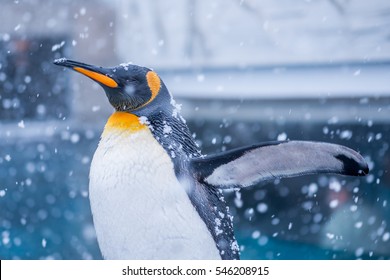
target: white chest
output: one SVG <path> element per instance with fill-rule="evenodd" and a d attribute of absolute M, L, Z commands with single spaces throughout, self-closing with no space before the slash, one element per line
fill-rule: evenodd
<path fill-rule="evenodd" d="M 90 197 L 94 223 L 100 248 L 104 257 L 108 259 L 221 259 L 214 241 L 206 226 L 192 205 L 184 188 L 179 182 L 174 174 L 173 163 L 165 151 L 153 137 L 148 128 L 132 133 L 121 131 L 105 133 L 102 138 L 96 151 L 91 165 L 90 176 Z"/>

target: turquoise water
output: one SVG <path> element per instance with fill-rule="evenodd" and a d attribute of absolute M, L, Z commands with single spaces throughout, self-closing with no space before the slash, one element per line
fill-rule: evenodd
<path fill-rule="evenodd" d="M 390 223 L 389 211 L 390 195 L 390 179 L 387 167 L 390 162 L 389 150 L 383 150 L 389 142 L 389 133 L 383 133 L 383 137 L 373 146 L 359 145 L 364 132 L 352 126 L 356 139 L 349 146 L 360 146 L 362 154 L 368 155 L 375 164 L 374 179 L 360 178 L 334 177 L 343 189 L 336 194 L 329 190 L 328 185 L 332 177 L 307 176 L 250 188 L 241 192 L 241 202 L 237 203 L 237 194 L 227 192 L 226 197 L 234 217 L 236 236 L 242 247 L 242 259 L 390 259 L 390 241 L 386 238 Z M 0 144 L 0 188 L 2 192 L 0 198 L 0 259 L 101 259 L 96 239 L 89 206 L 88 191 L 88 179 L 89 165 L 98 140 L 98 132 L 79 130 L 71 131 L 43 139 L 4 139 Z M 226 148 L 247 144 L 236 140 L 235 126 L 222 131 L 214 128 L 220 123 L 200 124 L 189 123 L 191 127 L 203 141 L 203 148 L 207 153 L 214 148 L 208 140 L 211 133 L 222 135 L 232 135 L 233 141 Z M 258 138 L 267 140 L 267 136 L 250 124 L 240 124 L 249 126 L 245 130 L 254 133 L 248 135 L 247 141 L 254 142 Z M 318 185 L 317 197 L 310 197 L 303 192 L 306 186 L 314 183 Z M 337 194 L 341 205 L 335 209 L 330 209 L 327 200 Z M 280 128 L 293 136 L 295 131 L 299 131 L 296 126 Z M 371 126 L 371 131 L 386 131 L 388 125 Z M 267 211 L 261 214 L 257 209 L 259 203 L 267 204 Z M 310 131 L 316 134 L 321 127 L 314 127 Z M 356 205 L 356 210 L 352 213 L 349 205 Z M 316 138 L 311 135 L 306 135 L 307 138 Z M 348 225 L 348 220 L 354 221 Z"/>
<path fill-rule="evenodd" d="M 241 254 L 241 259 L 252 260 L 252 259 L 273 260 L 328 260 L 337 259 L 341 260 L 344 259 L 348 260 L 352 259 L 356 259 L 355 253 L 346 250 L 342 251 L 339 251 L 322 248 L 315 245 L 307 244 L 299 242 L 284 241 L 284 240 L 269 238 L 266 246 L 260 246 L 256 240 L 249 238 L 242 238 L 239 237 L 240 245 L 245 246 Z M 380 256 L 370 257 L 368 253 L 359 257 L 363 259 L 373 259 L 384 258 L 388 259 L 390 256 Z"/>

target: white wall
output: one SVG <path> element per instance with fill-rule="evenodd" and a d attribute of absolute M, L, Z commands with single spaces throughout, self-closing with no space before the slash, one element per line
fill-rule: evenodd
<path fill-rule="evenodd" d="M 390 1 L 386 0 L 261 0 L 210 0 L 116 0 L 117 26 L 117 54 L 121 60 L 158 67 L 215 66 L 236 66 L 282 64 L 385 60 L 390 59 Z"/>

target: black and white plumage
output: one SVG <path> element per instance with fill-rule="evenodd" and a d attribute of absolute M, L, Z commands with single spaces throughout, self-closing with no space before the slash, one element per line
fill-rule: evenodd
<path fill-rule="evenodd" d="M 319 173 L 334 173 L 356 176 L 368 174 L 367 164 L 357 152 L 343 146 L 333 144 L 298 141 L 277 142 L 255 145 L 208 156 L 203 156 L 196 145 L 184 120 L 180 115 L 177 105 L 158 75 L 150 69 L 129 64 L 111 68 L 102 68 L 60 58 L 55 64 L 71 68 L 93 79 L 103 87 L 110 102 L 116 111 L 108 120 L 92 162 L 90 176 L 90 194 L 91 206 L 100 249 L 105 258 L 114 259 L 239 259 L 239 247 L 234 236 L 232 220 L 222 194 L 223 189 L 248 187 L 259 182 L 279 178 Z"/>

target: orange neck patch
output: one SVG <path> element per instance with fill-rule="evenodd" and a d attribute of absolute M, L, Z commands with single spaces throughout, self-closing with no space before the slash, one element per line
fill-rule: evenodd
<path fill-rule="evenodd" d="M 114 112 L 109 118 L 107 122 L 105 127 L 105 131 L 114 130 L 112 129 L 118 130 L 122 130 L 126 131 L 133 132 L 139 131 L 143 129 L 146 129 L 146 125 L 141 123 L 138 116 L 135 115 L 130 113 L 124 112 Z"/>
<path fill-rule="evenodd" d="M 153 101 L 158 94 L 160 90 L 161 86 L 161 81 L 157 74 L 153 71 L 149 71 L 146 75 L 147 82 L 152 94 L 151 99 L 142 106 L 144 106 Z"/>

